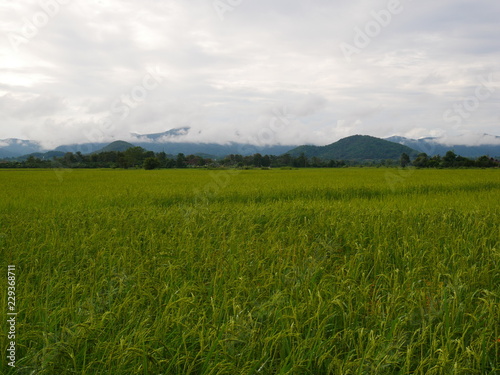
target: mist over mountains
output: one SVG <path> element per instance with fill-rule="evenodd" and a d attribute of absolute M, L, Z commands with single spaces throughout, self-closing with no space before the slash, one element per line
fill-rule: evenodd
<path fill-rule="evenodd" d="M 6 139 L 0 140 L 0 158 L 8 158 L 17 157 L 28 154 L 39 152 L 44 152 L 49 150 L 45 150 L 39 142 L 27 140 L 23 140 L 15 138 L 10 138 Z"/>
<path fill-rule="evenodd" d="M 399 136 L 394 136 L 386 138 L 386 140 L 404 145 L 430 156 L 439 155 L 444 155 L 448 150 L 452 150 L 457 154 L 465 157 L 469 157 L 473 158 L 485 155 L 496 157 L 500 156 L 500 137 L 486 134 L 478 136 L 478 145 L 469 145 L 449 143 L 449 141 L 445 143 L 437 137 L 429 137 L 417 139 L 412 139 Z"/>
<path fill-rule="evenodd" d="M 211 143 L 188 142 L 184 141 L 192 130 L 188 127 L 181 127 L 158 133 L 144 134 L 132 133 L 127 142 L 134 146 L 142 147 L 147 150 L 175 155 L 179 153 L 190 154 L 201 154 L 221 157 L 231 154 L 251 155 L 256 153 L 272 155 L 281 155 L 287 153 L 295 154 L 303 152 L 308 156 L 314 156 L 327 158 L 352 159 L 392 158 L 403 151 L 412 155 L 423 152 L 430 156 L 439 155 L 444 155 L 449 149 L 462 156 L 474 158 L 484 155 L 495 157 L 500 157 L 500 137 L 486 134 L 478 135 L 476 145 L 456 144 L 451 144 L 438 137 L 429 137 L 417 139 L 413 139 L 395 135 L 384 139 L 366 136 L 350 136 L 328 145 L 323 146 L 305 145 L 256 145 L 244 143 L 231 142 L 223 144 Z M 66 145 L 61 145 L 52 150 L 46 149 L 38 141 L 9 138 L 0 141 L 0 158 L 15 158 L 32 154 L 42 154 L 52 151 L 59 153 L 69 152 L 87 154 L 98 152 L 110 144 L 110 142 L 82 143 Z M 346 147 L 355 147 L 355 151 L 345 151 Z"/>

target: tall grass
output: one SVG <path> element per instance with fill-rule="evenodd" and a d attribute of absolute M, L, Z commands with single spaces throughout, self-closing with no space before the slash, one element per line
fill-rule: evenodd
<path fill-rule="evenodd" d="M 163 171 L 74 170 L 60 182 L 52 171 L 0 171 L 0 232 L 1 264 L 17 265 L 18 331 L 16 371 L 8 370 L 5 355 L 0 360 L 4 373 L 51 374 L 500 374 L 500 276 L 499 217 L 500 176 L 497 170 L 416 170 L 389 184 L 386 169 L 365 169 L 245 171 L 232 175 L 200 201 L 198 192 L 214 181 L 214 171 L 171 170 Z M 0 311 L 6 311 L 6 298 L 3 292 Z M 0 340 L 3 352 L 8 343 L 4 334 Z M 4 291 L 6 277 L 0 280 Z M 6 332 L 5 318 L 1 329 Z"/>

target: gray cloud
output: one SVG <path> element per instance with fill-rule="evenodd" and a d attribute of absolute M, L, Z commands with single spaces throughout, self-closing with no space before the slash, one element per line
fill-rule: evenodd
<path fill-rule="evenodd" d="M 4 2 L 0 32 L 4 37 L 0 42 L 0 112 L 5 120 L 0 124 L 0 139 L 9 137 L 30 138 L 50 144 L 88 141 L 90 133 L 102 140 L 126 139 L 130 132 L 152 133 L 189 125 L 193 130 L 186 140 L 216 142 L 250 140 L 259 144 L 259 136 L 285 107 L 289 121 L 273 133 L 271 141 L 278 143 L 307 143 L 324 144 L 352 134 L 426 136 L 439 132 L 450 137 L 462 134 L 474 144 L 479 138 L 473 134 L 498 133 L 500 89 L 499 2 L 466 0 L 418 1 L 400 0 L 400 10 L 361 48 L 356 45 L 357 29 L 365 33 L 377 18 L 387 14 L 388 1 L 363 2 L 280 0 L 244 0 L 219 17 L 212 0 L 197 0 L 187 3 L 148 0 L 140 2 L 109 0 L 84 1 L 74 0 L 47 13 L 37 2 Z M 493 76 L 492 92 L 457 120 L 456 114 L 444 115 L 474 95 L 482 77 Z M 144 98 L 137 98 L 148 72 L 156 69 L 162 73 L 161 84 L 149 84 Z M 344 42 L 360 50 L 348 62 L 340 47 Z M 46 19 L 39 18 L 36 35 L 27 38 L 26 29 L 45 11 Z"/>

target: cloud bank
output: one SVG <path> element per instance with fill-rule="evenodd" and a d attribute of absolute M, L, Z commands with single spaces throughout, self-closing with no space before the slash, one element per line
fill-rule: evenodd
<path fill-rule="evenodd" d="M 195 0 L 188 2 L 146 0 L 141 2 L 106 0 L 43 0 L 22 2 L 4 1 L 0 33 L 3 37 L 0 42 L 0 139 L 13 137 L 37 140 L 48 146 L 65 143 L 128 140 L 131 133 L 148 134 L 186 126 L 191 127 L 187 141 L 293 144 L 328 144 L 348 135 L 365 134 L 382 137 L 396 134 L 415 138 L 436 135 L 452 140 L 459 136 L 473 145 L 483 133 L 498 135 L 500 119 L 500 22 L 500 3 L 489 1 L 456 0 L 430 1 L 395 0 L 366 2 L 277 0 L 272 2 L 260 0 Z"/>

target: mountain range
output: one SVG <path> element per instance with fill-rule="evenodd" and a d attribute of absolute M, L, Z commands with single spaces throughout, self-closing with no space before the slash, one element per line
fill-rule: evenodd
<path fill-rule="evenodd" d="M 20 158 L 31 155 L 43 159 L 49 159 L 55 156 L 60 156 L 67 152 L 87 154 L 103 151 L 123 151 L 124 145 L 137 146 L 156 152 L 165 152 L 171 155 L 175 155 L 179 153 L 204 155 L 217 158 L 232 154 L 251 155 L 257 153 L 273 155 L 281 155 L 287 153 L 296 156 L 302 153 L 308 157 L 315 157 L 327 159 L 362 160 L 398 159 L 403 151 L 413 157 L 421 152 L 425 152 L 430 156 L 443 155 L 450 150 L 461 156 L 474 158 L 484 155 L 495 157 L 500 157 L 500 137 L 488 135 L 481 136 L 482 143 L 474 146 L 445 144 L 441 138 L 431 137 L 416 139 L 394 136 L 383 139 L 369 136 L 356 135 L 344 138 L 334 143 L 324 146 L 302 145 L 281 145 L 259 146 L 234 142 L 225 144 L 209 143 L 179 142 L 180 138 L 189 133 L 190 127 L 183 127 L 169 130 L 161 133 L 145 134 L 132 133 L 129 142 L 117 143 L 84 143 L 59 146 L 53 150 L 44 149 L 39 142 L 12 138 L 0 140 L 0 158 Z"/>
<path fill-rule="evenodd" d="M 49 150 L 44 150 L 40 143 L 35 141 L 16 139 L 18 138 L 11 138 L 0 140 L 0 158 L 13 158 L 29 154 L 48 151 Z"/>
<path fill-rule="evenodd" d="M 444 144 L 438 137 L 429 137 L 417 139 L 413 139 L 397 136 L 385 138 L 386 140 L 410 147 L 421 152 L 428 154 L 429 156 L 440 155 L 445 155 L 446 151 L 453 150 L 458 155 L 475 158 L 485 155 L 496 157 L 500 156 L 500 137 L 486 134 L 484 134 L 479 136 L 480 140 L 478 145 Z"/>

